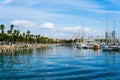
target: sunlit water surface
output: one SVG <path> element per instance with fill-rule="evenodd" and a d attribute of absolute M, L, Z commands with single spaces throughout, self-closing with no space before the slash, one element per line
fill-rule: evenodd
<path fill-rule="evenodd" d="M 5 53 L 0 53 L 0 80 L 15 80 L 13 79 L 20 80 L 61 80 L 74 80 L 113 80 L 120 79 L 120 52 L 107 52 L 100 50 L 95 50 L 97 51 L 92 50 L 82 49 L 78 49 L 70 47 L 57 46 L 57 47 L 46 48 L 38 49 L 34 49 L 21 51 L 17 52 Z"/>

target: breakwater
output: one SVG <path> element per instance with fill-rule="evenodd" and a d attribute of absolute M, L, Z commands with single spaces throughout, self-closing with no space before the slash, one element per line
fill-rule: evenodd
<path fill-rule="evenodd" d="M 0 52 L 3 53 L 4 52 L 15 51 L 23 49 L 27 49 L 38 48 L 49 47 L 54 46 L 58 46 L 62 44 L 22 44 L 20 45 L 0 45 Z"/>

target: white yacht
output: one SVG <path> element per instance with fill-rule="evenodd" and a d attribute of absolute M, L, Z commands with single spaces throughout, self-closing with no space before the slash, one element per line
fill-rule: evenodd
<path fill-rule="evenodd" d="M 109 45 L 105 45 L 102 49 L 104 51 L 112 51 L 113 49 L 114 48 L 107 46 Z"/>

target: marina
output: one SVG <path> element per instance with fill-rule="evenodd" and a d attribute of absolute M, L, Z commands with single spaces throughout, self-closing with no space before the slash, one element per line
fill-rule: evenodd
<path fill-rule="evenodd" d="M 0 58 L 0 80 L 120 80 L 120 22 L 120 4 L 119 0 L 0 0 Z"/>
<path fill-rule="evenodd" d="M 0 54 L 0 80 L 5 80 L 10 79 L 8 80 L 18 79 L 16 80 L 23 79 L 27 79 L 25 80 L 32 79 L 49 80 L 68 79 L 79 79 L 83 80 L 102 79 L 104 80 L 109 79 L 116 80 L 120 78 L 119 76 L 120 72 L 120 52 L 108 51 L 102 51 L 101 49 L 97 50 L 89 49 L 79 49 L 72 47 L 59 46 L 55 46 L 53 47 L 28 49 L 22 51 L 18 51 L 12 52 L 8 54 Z"/>

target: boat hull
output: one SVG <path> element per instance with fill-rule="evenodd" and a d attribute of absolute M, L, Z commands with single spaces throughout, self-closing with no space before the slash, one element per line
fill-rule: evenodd
<path fill-rule="evenodd" d="M 101 50 L 106 51 L 113 51 L 113 48 L 104 48 Z"/>

